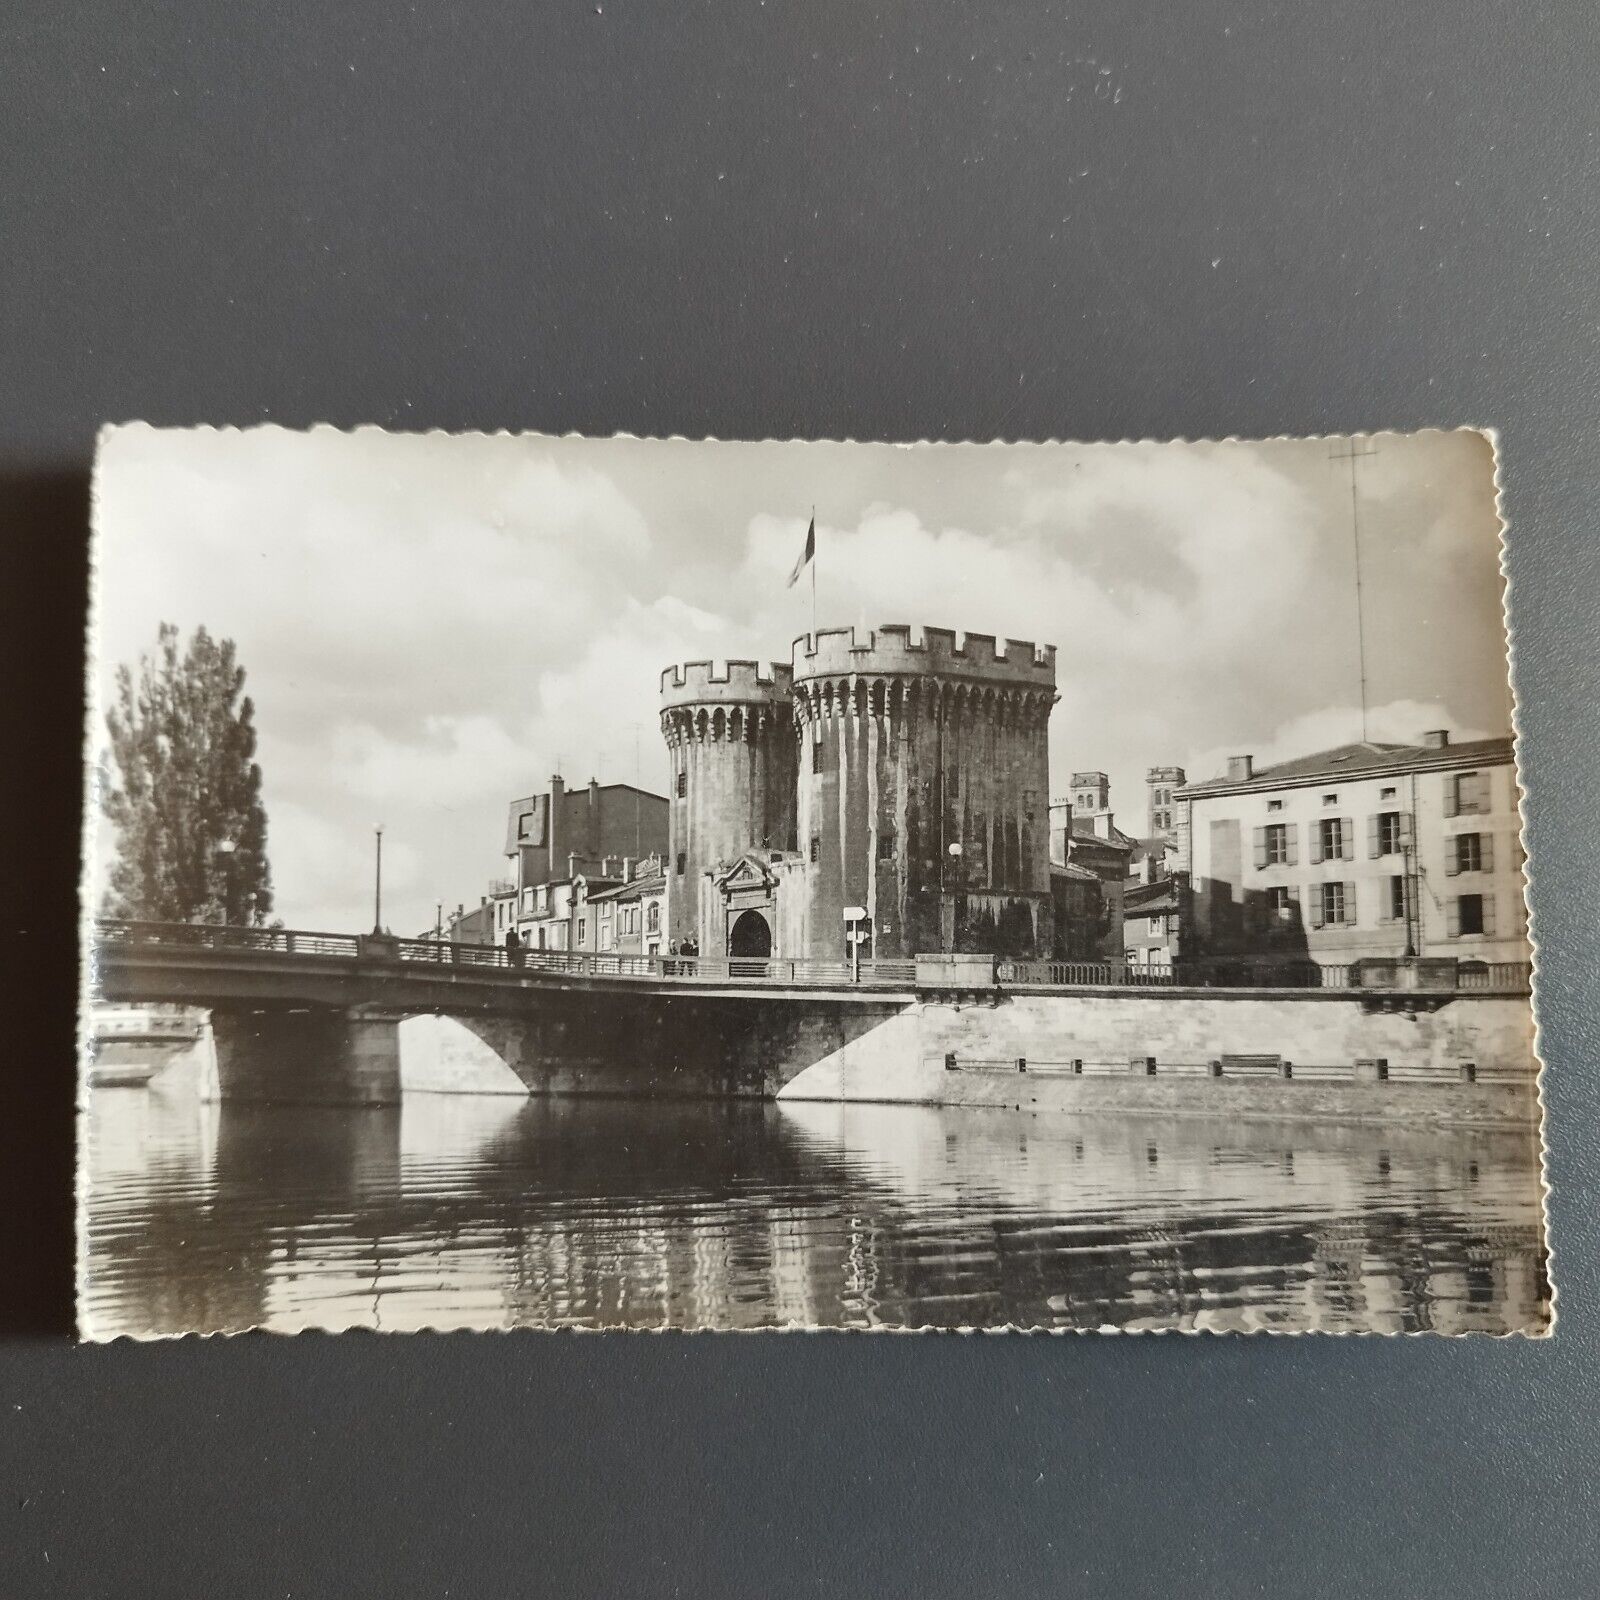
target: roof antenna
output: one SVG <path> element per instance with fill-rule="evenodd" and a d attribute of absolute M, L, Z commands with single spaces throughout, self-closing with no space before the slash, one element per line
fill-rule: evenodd
<path fill-rule="evenodd" d="M 1349 466 L 1351 501 L 1351 522 L 1354 558 L 1356 608 L 1361 705 L 1361 737 L 1363 743 L 1369 743 L 1368 716 L 1368 684 L 1364 637 L 1364 616 L 1359 528 L 1358 461 L 1378 455 L 1377 446 L 1369 440 L 1364 445 L 1355 437 L 1350 437 L 1342 451 L 1337 443 L 1330 448 L 1329 461 L 1348 460 Z"/>

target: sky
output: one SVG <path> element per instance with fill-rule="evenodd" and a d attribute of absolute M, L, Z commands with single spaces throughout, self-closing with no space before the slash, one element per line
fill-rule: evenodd
<path fill-rule="evenodd" d="M 472 906 L 501 874 L 506 805 L 561 772 L 569 784 L 632 782 L 665 794 L 666 758 L 656 711 L 660 669 L 687 658 L 790 660 L 793 639 L 813 625 L 812 585 L 785 586 L 814 510 L 818 528 L 816 618 L 821 627 L 938 626 L 1056 645 L 1059 698 L 1050 727 L 1053 793 L 1079 768 L 1106 770 L 1118 823 L 1143 832 L 1147 767 L 1182 764 L 1193 781 L 1218 775 L 1232 752 L 1271 762 L 1362 736 L 1353 521 L 1358 522 L 1370 737 L 1404 742 L 1440 726 L 1459 739 L 1511 731 L 1491 446 L 1473 432 L 1372 436 L 1352 478 L 1332 441 L 917 446 L 386 433 L 377 429 L 158 429 L 133 424 L 104 434 L 96 467 L 91 752 L 104 755 L 103 712 L 116 666 L 152 649 L 161 621 L 234 639 L 256 709 L 277 914 L 291 928 L 352 930 L 372 925 L 373 827 L 384 825 L 384 923 L 408 935 L 433 926 L 436 904 Z M 102 824 L 89 854 L 96 880 L 111 848 Z"/>

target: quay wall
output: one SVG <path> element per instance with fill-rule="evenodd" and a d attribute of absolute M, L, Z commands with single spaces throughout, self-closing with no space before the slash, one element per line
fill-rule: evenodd
<path fill-rule="evenodd" d="M 1527 1125 L 1536 1118 L 1530 1009 L 1526 998 L 1490 997 L 1452 1000 L 1431 1013 L 1370 1011 L 1353 998 L 1166 997 L 1165 996 L 1044 995 L 1008 998 L 995 1006 L 918 1001 L 889 1024 L 795 1073 L 780 1090 L 781 1099 L 1021 1106 L 1057 1110 L 1147 1111 L 1209 1115 Z M 1275 1055 L 1304 1066 L 1352 1066 L 1358 1059 L 1387 1058 L 1392 1069 L 1427 1068 L 1435 1081 L 1338 1083 L 1162 1075 L 1162 1067 L 1194 1069 L 1225 1055 Z M 1080 1061 L 1124 1070 L 1124 1076 L 1061 1077 L 1048 1072 L 1019 1073 L 1002 1065 L 1021 1058 L 1042 1066 Z M 1526 1084 L 1462 1083 L 1459 1068 L 1468 1061 L 1482 1071 L 1523 1070 Z M 1155 1076 L 1133 1075 L 1126 1066 L 1132 1057 L 1155 1058 Z M 946 1057 L 965 1063 L 994 1062 L 994 1070 L 946 1070 Z"/>

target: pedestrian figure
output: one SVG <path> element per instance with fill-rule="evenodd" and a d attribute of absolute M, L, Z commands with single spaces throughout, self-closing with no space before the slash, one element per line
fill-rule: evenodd
<path fill-rule="evenodd" d="M 507 931 L 505 939 L 505 946 L 508 956 L 508 960 L 511 966 L 519 968 L 522 964 L 522 943 L 516 929 L 512 928 Z"/>

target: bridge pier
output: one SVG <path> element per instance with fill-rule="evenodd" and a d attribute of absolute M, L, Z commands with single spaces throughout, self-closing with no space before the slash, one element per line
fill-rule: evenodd
<path fill-rule="evenodd" d="M 223 1008 L 212 1011 L 212 1024 L 216 1053 L 218 1099 L 226 1101 L 374 1106 L 399 1104 L 401 1096 L 399 1012 L 361 1006 L 348 1008 Z"/>

